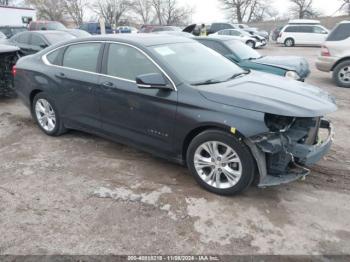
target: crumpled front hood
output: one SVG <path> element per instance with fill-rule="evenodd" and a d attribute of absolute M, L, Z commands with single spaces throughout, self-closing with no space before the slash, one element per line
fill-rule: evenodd
<path fill-rule="evenodd" d="M 267 113 L 285 116 L 300 117 L 320 117 L 337 110 L 334 98 L 327 93 L 318 88 L 298 81 L 290 80 L 286 78 L 259 72 L 253 70 L 249 75 L 227 82 L 213 85 L 199 86 L 199 92 L 206 98 L 211 101 L 236 107 Z"/>
<path fill-rule="evenodd" d="M 260 64 L 273 66 L 276 67 L 285 69 L 291 71 L 296 71 L 300 76 L 304 78 L 310 73 L 309 66 L 307 60 L 301 57 L 293 56 L 266 56 L 258 59 L 252 60 L 252 62 Z"/>

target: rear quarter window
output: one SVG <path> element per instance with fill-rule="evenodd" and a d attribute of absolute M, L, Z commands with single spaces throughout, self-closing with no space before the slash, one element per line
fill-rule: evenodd
<path fill-rule="evenodd" d="M 346 39 L 350 37 L 350 23 L 345 23 L 347 24 L 339 24 L 330 34 L 327 39 L 327 41 L 341 41 Z"/>

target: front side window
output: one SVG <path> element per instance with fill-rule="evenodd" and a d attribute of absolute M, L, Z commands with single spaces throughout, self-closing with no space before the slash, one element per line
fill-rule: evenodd
<path fill-rule="evenodd" d="M 227 80 L 234 75 L 244 73 L 244 70 L 227 59 L 220 54 L 210 49 L 199 43 L 187 42 L 189 43 L 179 43 L 162 45 L 151 47 L 151 49 L 155 55 L 175 73 L 185 81 L 191 84 L 197 84 L 208 81 L 223 81 Z"/>
<path fill-rule="evenodd" d="M 323 29 L 323 28 L 316 26 L 313 27 L 313 32 L 319 34 L 325 34 L 328 32 Z"/>
<path fill-rule="evenodd" d="M 120 44 L 110 44 L 108 53 L 107 68 L 107 75 L 113 76 L 129 80 L 135 81 L 137 76 L 145 74 L 156 73 L 161 73 L 159 69 L 143 54 L 135 48 Z"/>
<path fill-rule="evenodd" d="M 63 57 L 63 66 L 75 69 L 92 72 L 97 72 L 97 64 L 100 51 L 101 47 L 101 43 L 87 43 L 85 44 L 78 44 L 69 46 L 66 50 Z"/>
<path fill-rule="evenodd" d="M 45 46 L 46 44 L 44 40 L 39 36 L 35 35 L 32 35 L 31 44 L 34 46 Z"/>

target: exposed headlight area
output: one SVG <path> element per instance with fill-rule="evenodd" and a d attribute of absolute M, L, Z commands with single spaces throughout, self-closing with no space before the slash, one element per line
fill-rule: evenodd
<path fill-rule="evenodd" d="M 265 114 L 265 123 L 271 132 L 286 132 L 293 124 L 296 118 L 293 117 L 281 116 L 270 114 Z"/>
<path fill-rule="evenodd" d="M 297 72 L 293 71 L 287 71 L 285 75 L 285 77 L 296 80 L 299 80 L 300 78 L 300 77 Z"/>
<path fill-rule="evenodd" d="M 325 153 L 329 148 L 332 142 L 333 131 L 330 123 L 320 117 L 310 118 L 303 118 L 265 114 L 265 124 L 270 132 L 253 137 L 251 140 L 264 154 L 264 160 L 261 160 L 266 163 L 266 171 L 268 175 L 278 177 L 275 182 L 278 184 L 284 183 L 288 179 L 301 177 L 306 175 L 310 172 L 304 166 L 313 164 L 320 160 Z M 319 137 L 322 130 L 328 131 L 328 137 L 324 139 Z M 271 184 L 269 181 L 265 184 Z M 263 181 L 261 184 L 265 185 Z"/>

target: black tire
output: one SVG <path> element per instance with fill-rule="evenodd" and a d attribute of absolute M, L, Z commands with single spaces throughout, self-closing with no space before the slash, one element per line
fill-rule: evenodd
<path fill-rule="evenodd" d="M 67 132 L 66 128 L 64 126 L 62 121 L 58 110 L 54 102 L 45 92 L 41 92 L 36 95 L 33 100 L 32 105 L 32 114 L 40 129 L 46 134 L 50 136 L 59 136 Z M 44 129 L 40 123 L 37 116 L 35 108 L 37 103 L 40 99 L 43 99 L 49 102 L 50 105 L 54 112 L 56 120 L 54 129 L 49 131 Z"/>
<path fill-rule="evenodd" d="M 255 172 L 255 163 L 252 155 L 250 151 L 246 145 L 235 137 L 229 133 L 223 131 L 217 130 L 207 130 L 195 137 L 191 142 L 188 148 L 186 157 L 187 165 L 192 174 L 199 185 L 205 189 L 213 193 L 220 195 L 226 196 L 235 195 L 241 193 L 251 186 L 254 178 Z M 225 144 L 229 146 L 235 151 L 239 158 L 241 162 L 242 168 L 242 172 L 241 176 L 238 181 L 234 186 L 227 188 L 218 188 L 214 186 L 210 185 L 201 178 L 196 169 L 195 164 L 195 154 L 198 148 L 205 143 L 210 141 L 216 141 Z M 219 176 L 222 177 L 222 174 Z"/>
<path fill-rule="evenodd" d="M 350 88 L 350 77 L 347 77 L 342 80 L 341 77 L 341 71 L 344 70 L 350 74 L 350 60 L 347 60 L 340 63 L 334 68 L 333 73 L 333 79 L 337 86 L 341 87 Z M 347 79 L 346 81 L 344 80 Z"/>
<path fill-rule="evenodd" d="M 294 47 L 295 46 L 295 42 L 293 38 L 287 38 L 284 43 L 285 46 L 288 47 Z"/>
<path fill-rule="evenodd" d="M 254 49 L 256 48 L 255 42 L 250 40 L 249 39 L 246 43 L 246 45 L 247 45 Z"/>

